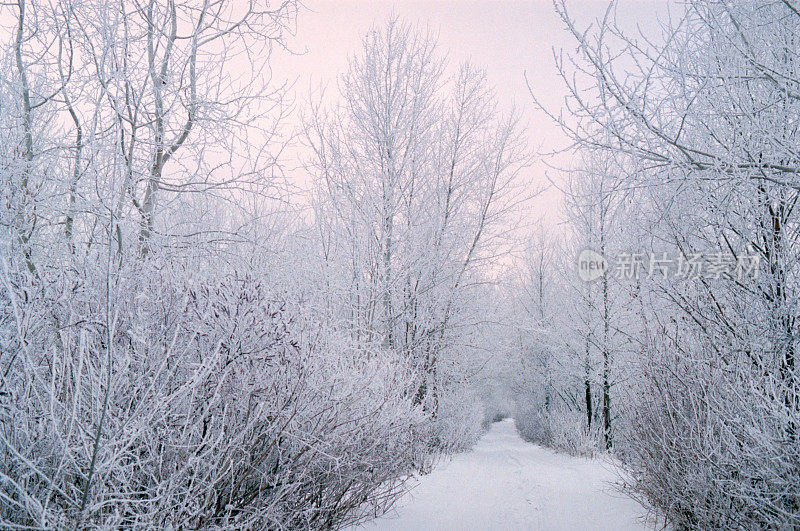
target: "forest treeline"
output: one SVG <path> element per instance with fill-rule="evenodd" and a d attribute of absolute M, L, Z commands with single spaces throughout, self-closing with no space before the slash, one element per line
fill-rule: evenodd
<path fill-rule="evenodd" d="M 588 27 L 575 22 L 569 2 L 558 2 L 555 7 L 575 45 L 574 52 L 555 56 L 567 94 L 564 113 L 542 107 L 570 138 L 570 164 L 555 183 L 564 193 L 568 234 L 542 232 L 531 240 L 517 280 L 515 314 L 523 315 L 512 347 L 516 401 L 518 427 L 526 438 L 574 453 L 614 452 L 627 469 L 626 491 L 654 509 L 660 520 L 678 529 L 790 529 L 800 526 L 800 370 L 798 366 L 798 229 L 800 110 L 800 7 L 794 1 L 695 1 L 669 5 L 670 14 L 657 29 L 624 30 L 617 22 L 618 5 L 612 4 L 604 17 Z M 575 262 L 582 254 L 605 259 L 606 274 L 592 276 L 588 262 Z"/>
<path fill-rule="evenodd" d="M 430 31 L 393 18 L 371 31 L 341 77 L 333 104 L 311 103 L 300 127 L 293 130 L 288 92 L 270 78 L 270 52 L 287 44 L 299 7 L 296 2 L 152 1 L 111 6 L 104 2 L 19 2 L 2 6 L 5 42 L 0 93 L 0 165 L 3 244 L 0 317 L 0 526 L 12 528 L 336 528 L 380 514 L 393 504 L 412 472 L 427 472 L 438 454 L 466 448 L 481 434 L 485 415 L 479 379 L 486 349 L 482 348 L 480 303 L 492 257 L 500 252 L 517 197 L 517 175 L 529 158 L 517 115 L 500 111 L 482 69 L 448 64 Z M 284 149 L 302 144 L 308 156 L 301 162 L 315 183 L 300 207 L 285 171 Z"/>
<path fill-rule="evenodd" d="M 135 528 L 332 529 L 358 523 L 383 513 L 405 492 L 409 478 L 430 471 L 442 454 L 469 449 L 491 421 L 511 414 L 525 439 L 575 454 L 612 453 L 621 465 L 627 491 L 677 529 L 788 529 L 800 526 L 800 376 L 797 364 L 800 77 L 800 6 L 788 1 L 692 1 L 675 6 L 656 32 L 630 33 L 616 24 L 616 4 L 588 28 L 573 20 L 568 2 L 553 4 L 575 47 L 554 57 L 567 95 L 563 109 L 548 108 L 526 93 L 519 101 L 559 124 L 571 144 L 553 159 L 550 183 L 564 198 L 560 222 L 528 230 L 527 200 L 544 186 L 527 178 L 534 156 L 522 115 L 499 101 L 480 65 L 450 62 L 431 30 L 393 17 L 375 24 L 328 91 L 297 106 L 269 68 L 273 51 L 289 45 L 301 2 L 166 1 L 41 3 L 19 0 L 0 6 L 3 42 L 0 96 L 0 526 L 12 528 Z M 309 190 L 297 189 L 288 174 L 308 175 Z"/>

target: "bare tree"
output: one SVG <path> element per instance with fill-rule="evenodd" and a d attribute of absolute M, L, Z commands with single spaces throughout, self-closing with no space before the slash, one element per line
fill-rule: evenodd
<path fill-rule="evenodd" d="M 412 393 L 416 400 L 438 416 L 440 397 L 451 380 L 442 370 L 459 365 L 447 360 L 466 336 L 456 330 L 469 327 L 476 284 L 484 279 L 481 267 L 498 253 L 501 233 L 511 227 L 505 223 L 523 196 L 514 197 L 518 173 L 528 160 L 516 115 L 500 113 L 482 70 L 463 64 L 452 78 L 446 77 L 444 64 L 430 32 L 393 19 L 366 34 L 361 55 L 354 58 L 340 82 L 341 102 L 330 112 L 315 105 L 307 121 L 306 138 L 315 155 L 309 166 L 323 185 L 317 190 L 317 217 L 326 220 L 325 255 L 350 281 L 344 288 L 348 308 L 341 310 L 353 323 L 354 333 L 383 341 L 384 347 L 402 352 L 414 365 L 418 376 Z"/>
<path fill-rule="evenodd" d="M 563 2 L 557 9 L 579 46 L 578 53 L 560 63 L 573 117 L 556 118 L 576 144 L 589 151 L 611 154 L 636 170 L 621 175 L 623 189 L 639 189 L 638 215 L 644 219 L 638 235 L 645 252 L 672 252 L 684 275 L 638 286 L 644 324 L 643 360 L 626 444 L 637 487 L 648 500 L 664 510 L 676 525 L 692 527 L 792 527 L 797 521 L 796 426 L 800 415 L 795 354 L 797 288 L 796 145 L 798 11 L 791 2 L 689 2 L 675 20 L 665 25 L 662 39 L 633 38 L 613 25 L 613 4 L 594 30 L 583 32 L 571 19 Z M 705 274 L 686 276 L 686 264 L 699 257 Z M 727 273 L 719 272 L 719 260 L 733 264 Z M 751 258 L 756 265 L 749 269 L 740 265 Z M 757 414 L 744 414 L 758 404 Z"/>

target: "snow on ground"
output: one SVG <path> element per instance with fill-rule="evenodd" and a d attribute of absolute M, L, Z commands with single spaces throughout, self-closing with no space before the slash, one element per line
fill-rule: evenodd
<path fill-rule="evenodd" d="M 367 530 L 609 530 L 619 531 L 653 529 L 653 524 L 646 525 L 643 520 L 645 512 L 636 502 L 615 491 L 612 483 L 619 479 L 612 465 L 603 460 L 569 457 L 523 441 L 517 434 L 513 420 L 508 419 L 495 424 L 471 452 L 457 455 L 449 461 L 440 463 L 429 475 L 421 477 L 418 485 L 398 503 L 390 513 L 356 529 Z"/>

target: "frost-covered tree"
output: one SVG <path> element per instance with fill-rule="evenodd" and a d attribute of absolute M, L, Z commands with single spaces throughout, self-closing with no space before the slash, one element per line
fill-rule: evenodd
<path fill-rule="evenodd" d="M 87 2 L 20 2 L 0 6 L 2 21 L 14 20 L 2 60 L 9 74 L 0 78 L 0 221 L 3 231 L 0 256 L 0 526 L 4 528 L 338 528 L 386 511 L 403 491 L 404 481 L 426 460 L 432 431 L 430 414 L 407 391 L 417 383 L 411 360 L 384 345 L 355 341 L 338 314 L 324 305 L 332 294 L 307 251 L 310 230 L 291 212 L 276 210 L 265 191 L 277 181 L 280 122 L 287 108 L 267 77 L 270 47 L 280 45 L 297 8 L 295 3 L 181 1 L 108 4 Z"/>
<path fill-rule="evenodd" d="M 613 5 L 607 17 L 587 33 L 574 24 L 564 3 L 556 6 L 578 45 L 578 52 L 560 65 L 570 96 L 571 117 L 556 117 L 573 140 L 585 150 L 613 155 L 634 170 L 619 176 L 620 188 L 638 190 L 636 218 L 641 219 L 636 238 L 645 254 L 670 254 L 674 268 L 668 275 L 652 277 L 634 293 L 642 316 L 640 377 L 634 387 L 624 455 L 633 472 L 635 488 L 679 526 L 781 528 L 798 526 L 798 460 L 797 427 L 800 409 L 796 356 L 797 272 L 797 44 L 800 16 L 793 2 L 762 1 L 756 2 L 689 2 L 664 28 L 660 39 L 628 37 L 613 22 Z"/>
<path fill-rule="evenodd" d="M 520 197 L 515 197 L 519 171 L 528 159 L 515 113 L 502 113 L 482 71 L 464 63 L 451 76 L 430 32 L 395 19 L 374 28 L 364 37 L 362 52 L 352 59 L 339 84 L 340 102 L 329 111 L 316 106 L 307 121 L 306 137 L 315 154 L 309 166 L 318 180 L 316 210 L 321 226 L 325 260 L 343 282 L 334 293 L 356 336 L 402 353 L 416 368 L 415 398 L 436 414 L 443 394 L 453 385 L 470 350 L 470 335 L 480 311 L 477 286 L 487 279 L 489 261 L 502 251 L 500 236 L 511 226 L 507 224 Z"/>

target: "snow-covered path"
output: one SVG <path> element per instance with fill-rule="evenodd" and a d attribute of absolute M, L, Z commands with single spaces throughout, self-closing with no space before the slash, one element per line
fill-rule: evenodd
<path fill-rule="evenodd" d="M 471 452 L 457 455 L 450 461 L 440 463 L 431 474 L 422 477 L 418 485 L 397 504 L 394 510 L 385 516 L 362 526 L 363 530 L 508 530 L 514 529 L 537 530 L 633 530 L 654 529 L 641 521 L 644 511 L 637 503 L 617 493 L 609 483 L 617 480 L 612 466 L 601 460 L 569 457 L 523 441 L 516 432 L 513 419 L 496 423 Z"/>

